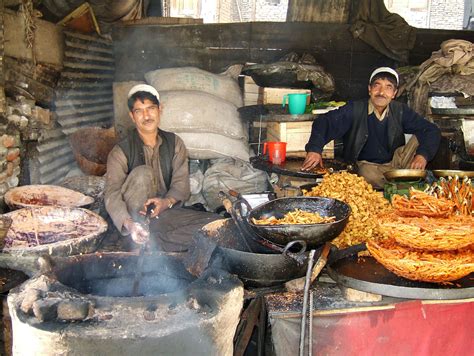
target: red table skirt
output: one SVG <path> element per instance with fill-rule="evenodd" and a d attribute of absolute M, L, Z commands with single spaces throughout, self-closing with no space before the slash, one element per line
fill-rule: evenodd
<path fill-rule="evenodd" d="M 378 308 L 359 308 L 319 312 L 315 311 L 313 315 L 313 355 L 380 355 L 385 356 L 400 355 L 433 356 L 474 355 L 474 299 L 455 301 L 412 301 L 402 302 Z M 277 355 L 291 355 L 298 354 L 299 338 L 300 316 L 296 317 L 270 315 L 273 344 Z"/>

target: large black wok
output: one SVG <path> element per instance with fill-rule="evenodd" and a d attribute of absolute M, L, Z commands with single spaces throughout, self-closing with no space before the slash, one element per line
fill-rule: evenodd
<path fill-rule="evenodd" d="M 343 202 L 332 198 L 320 197 L 292 197 L 288 198 L 281 198 L 270 201 L 260 205 L 251 210 L 245 217 L 245 221 L 251 228 L 255 234 L 277 245 L 284 246 L 295 240 L 304 240 L 309 248 L 315 248 L 326 242 L 330 241 L 339 235 L 345 227 L 348 221 L 351 211 L 350 206 Z M 273 215 L 277 218 L 281 218 L 287 213 L 296 209 L 300 209 L 306 211 L 319 213 L 323 217 L 335 216 L 336 220 L 330 223 L 312 224 L 295 224 L 273 225 L 257 225 L 252 222 L 252 218 L 259 219 L 268 218 Z"/>
<path fill-rule="evenodd" d="M 243 282 L 245 286 L 258 287 L 267 287 L 281 284 L 289 280 L 304 276 L 307 268 L 307 252 L 303 254 L 304 259 L 302 264 L 292 258 L 287 258 L 285 254 L 265 253 L 257 253 L 249 251 L 247 246 L 239 235 L 241 233 L 235 222 L 231 219 L 224 219 L 212 222 L 204 226 L 199 232 L 194 235 L 194 239 L 201 242 L 214 243 L 217 245 L 215 250 L 212 254 L 209 265 L 218 268 L 222 268 L 233 274 L 237 275 Z M 199 247 L 204 246 L 198 242 L 195 246 Z"/>

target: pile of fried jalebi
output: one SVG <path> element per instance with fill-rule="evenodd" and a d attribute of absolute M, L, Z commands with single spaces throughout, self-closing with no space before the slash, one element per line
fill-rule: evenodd
<path fill-rule="evenodd" d="M 410 217 L 416 216 L 420 217 L 424 216 L 431 217 L 447 217 L 453 214 L 454 208 L 454 204 L 452 201 L 442 198 L 438 198 L 422 191 L 410 189 L 410 197 L 408 198 L 404 196 L 396 195 L 392 196 L 392 205 L 396 210 L 399 215 Z"/>
<path fill-rule="evenodd" d="M 392 196 L 393 212 L 379 215 L 379 228 L 385 238 L 368 242 L 367 247 L 372 256 L 388 269 L 396 274 L 409 279 L 430 282 L 447 282 L 455 280 L 474 272 L 474 217 L 464 215 L 455 215 L 452 201 L 442 198 L 438 198 L 423 192 L 411 189 L 409 198 L 396 195 Z"/>
<path fill-rule="evenodd" d="M 380 235 L 377 224 L 377 214 L 386 212 L 391 209 L 389 203 L 383 196 L 381 192 L 374 191 L 371 185 L 366 182 L 364 178 L 347 172 L 339 172 L 325 175 L 321 183 L 308 191 L 303 190 L 304 196 L 320 196 L 334 198 L 342 201 L 350 205 L 351 209 L 351 214 L 348 222 L 342 233 L 331 242 L 339 248 L 342 248 L 364 242 Z"/>
<path fill-rule="evenodd" d="M 408 279 L 429 282 L 434 282 L 438 283 L 454 281 L 474 272 L 474 252 L 472 248 L 467 248 L 460 250 L 436 252 L 416 250 L 404 247 L 398 244 L 392 239 L 387 239 L 376 241 L 372 240 L 367 242 L 367 247 L 372 256 L 389 270 L 398 275 Z"/>
<path fill-rule="evenodd" d="M 322 217 L 319 213 L 315 212 L 310 212 L 299 209 L 295 209 L 294 211 L 287 212 L 284 217 L 279 219 L 274 216 L 268 218 L 258 219 L 252 218 L 252 222 L 257 225 L 272 225 L 295 224 L 317 224 L 335 222 L 335 216 L 327 217 Z"/>

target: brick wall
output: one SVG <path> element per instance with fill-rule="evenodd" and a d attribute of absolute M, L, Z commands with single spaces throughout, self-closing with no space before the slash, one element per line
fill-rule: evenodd
<path fill-rule="evenodd" d="M 465 0 L 384 0 L 385 4 L 388 10 L 393 13 L 397 13 L 403 17 L 411 26 L 419 28 L 444 29 L 455 30 L 462 30 L 463 26 L 464 9 L 464 5 Z"/>
<path fill-rule="evenodd" d="M 19 131 L 14 127 L 8 127 L 11 125 L 2 125 L 0 137 L 0 197 L 3 199 L 4 194 L 11 188 L 15 187 L 19 184 L 20 166 L 20 154 L 21 144 Z"/>
<path fill-rule="evenodd" d="M 242 0 L 230 1 L 220 0 L 218 10 L 219 14 L 218 18 L 218 22 L 222 23 L 233 22 L 271 21 L 286 21 L 288 5 L 288 0 Z"/>
<path fill-rule="evenodd" d="M 429 21 L 429 28 L 434 29 L 446 29 L 461 30 L 463 29 L 464 7 L 464 0 L 431 0 L 430 16 Z"/>
<path fill-rule="evenodd" d="M 255 21 L 286 21 L 287 15 L 288 4 L 288 0 L 257 0 L 255 12 Z"/>

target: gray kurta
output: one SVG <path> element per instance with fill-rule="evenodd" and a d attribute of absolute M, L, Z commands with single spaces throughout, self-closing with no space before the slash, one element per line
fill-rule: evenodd
<path fill-rule="evenodd" d="M 144 145 L 144 151 L 146 166 L 151 167 L 152 177 L 151 176 L 152 187 L 139 187 L 146 188 L 149 193 L 148 198 L 155 197 L 160 197 L 165 198 L 170 197 L 182 202 L 186 201 L 190 197 L 189 174 L 188 161 L 186 148 L 182 140 L 177 135 L 175 141 L 175 154 L 172 160 L 172 178 L 169 191 L 167 189 L 161 171 L 159 159 L 159 148 L 162 143 L 162 139 L 158 135 L 157 140 L 157 145 L 153 148 Z M 127 218 L 132 218 L 136 221 L 138 210 L 142 208 L 145 201 L 136 203 L 134 207 L 127 206 L 126 199 L 124 195 L 127 191 L 127 187 L 128 169 L 126 156 L 120 147 L 116 145 L 109 154 L 107 162 L 106 185 L 104 195 L 106 209 L 118 230 L 126 234 L 123 228 L 123 224 Z"/>

